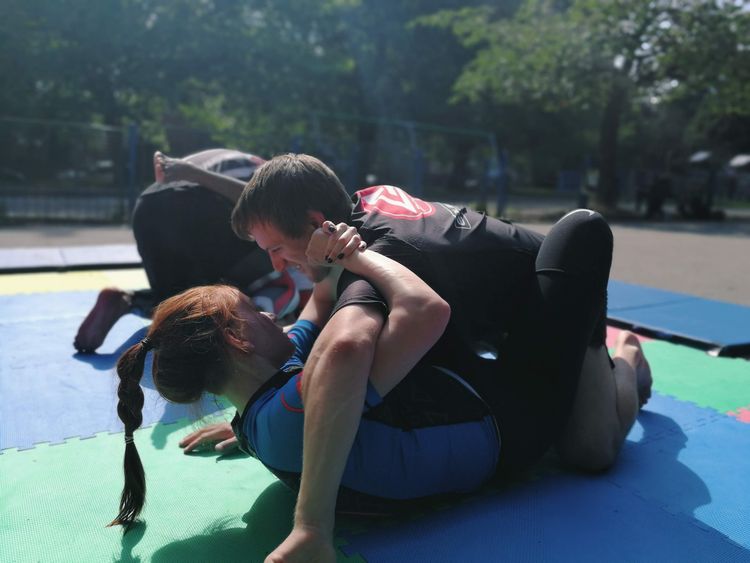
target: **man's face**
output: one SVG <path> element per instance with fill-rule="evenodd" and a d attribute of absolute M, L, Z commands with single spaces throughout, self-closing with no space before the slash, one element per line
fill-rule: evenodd
<path fill-rule="evenodd" d="M 254 224 L 248 232 L 255 240 L 260 248 L 268 253 L 275 271 L 282 271 L 291 267 L 299 270 L 312 281 L 317 283 L 327 276 L 329 269 L 317 266 L 310 266 L 307 260 L 306 251 L 313 231 L 315 227 L 311 224 L 302 238 L 292 238 L 285 235 L 273 225 L 266 223 Z"/>

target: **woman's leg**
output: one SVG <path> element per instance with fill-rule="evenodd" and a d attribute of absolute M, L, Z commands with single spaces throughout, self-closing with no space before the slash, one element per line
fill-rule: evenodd
<path fill-rule="evenodd" d="M 579 469 L 590 471 L 599 471 L 607 468 L 613 464 L 636 418 L 639 408 L 647 402 L 651 392 L 651 377 L 650 368 L 637 338 L 632 332 L 622 331 L 617 340 L 612 362 L 605 346 L 589 347 L 585 356 L 571 416 L 556 447 L 563 461 Z"/>

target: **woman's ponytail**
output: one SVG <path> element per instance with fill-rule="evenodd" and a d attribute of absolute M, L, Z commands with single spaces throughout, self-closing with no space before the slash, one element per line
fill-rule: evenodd
<path fill-rule="evenodd" d="M 146 354 L 152 347 L 151 340 L 147 337 L 128 349 L 120 358 L 117 365 L 117 371 L 120 381 L 118 388 L 118 415 L 125 427 L 124 482 L 119 513 L 109 526 L 122 525 L 128 531 L 139 515 L 145 502 L 146 486 L 144 469 L 134 441 L 134 431 L 139 428 L 142 422 L 142 411 L 144 403 L 144 395 L 139 383 L 144 369 Z"/>

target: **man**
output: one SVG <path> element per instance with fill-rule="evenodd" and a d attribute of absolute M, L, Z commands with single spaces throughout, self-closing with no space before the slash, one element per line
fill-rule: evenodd
<path fill-rule="evenodd" d="M 212 149 L 193 154 L 181 159 L 168 158 L 158 151 L 154 156 L 155 182 L 138 197 L 133 214 L 133 231 L 151 289 L 130 292 L 115 288 L 107 288 L 101 291 L 93 308 L 79 328 L 73 345 L 81 352 L 90 352 L 99 347 L 116 321 L 131 310 L 138 310 L 149 315 L 152 308 L 166 298 L 194 286 L 222 282 L 230 284 L 249 294 L 255 294 L 264 287 L 263 308 L 283 316 L 296 307 L 300 299 L 289 274 L 274 273 L 268 259 L 255 243 L 237 239 L 232 233 L 229 222 L 232 207 L 237 200 L 245 183 L 264 160 L 254 155 L 227 149 Z M 206 186 L 191 176 L 193 170 L 205 170 L 238 181 L 227 188 Z"/>
<path fill-rule="evenodd" d="M 327 268 L 308 264 L 306 253 L 311 234 L 327 220 L 354 225 L 369 248 L 387 255 L 410 268 L 449 303 L 453 314 L 446 333 L 430 352 L 435 362 L 464 375 L 466 389 L 486 401 L 495 415 L 502 439 L 500 470 L 511 471 L 526 468 L 557 443 L 570 463 L 586 469 L 601 469 L 611 464 L 635 417 L 639 401 L 645 401 L 651 382 L 644 359 L 641 363 L 643 393 L 637 395 L 635 375 L 621 377 L 604 350 L 606 290 L 612 247 L 611 233 L 601 217 L 584 209 L 564 219 L 560 237 L 543 242 L 543 236 L 463 208 L 420 200 L 393 186 L 377 186 L 358 191 L 351 200 L 335 174 L 319 160 L 306 155 L 281 155 L 264 164 L 242 193 L 231 218 L 236 234 L 256 241 L 268 254 L 276 270 L 298 269 L 315 282 L 326 278 Z M 302 560 L 323 552 L 332 532 L 336 493 L 362 411 L 372 341 L 364 340 L 358 323 L 366 322 L 368 307 L 385 305 L 375 288 L 365 280 L 344 274 L 338 284 L 338 305 L 319 338 L 314 369 L 306 370 L 303 391 L 305 413 L 303 467 L 293 532 L 268 560 Z M 604 433 L 597 433 L 587 416 L 570 418 L 571 411 L 586 413 L 585 405 L 611 394 Z M 579 374 L 587 393 L 577 394 Z M 603 381 L 594 376 L 603 372 L 611 375 Z M 479 358 L 478 351 L 499 360 Z M 401 385 L 411 391 L 408 377 Z M 327 256 L 328 264 L 339 257 Z"/>

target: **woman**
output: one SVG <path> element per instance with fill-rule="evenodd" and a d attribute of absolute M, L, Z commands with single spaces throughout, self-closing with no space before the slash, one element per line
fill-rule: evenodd
<path fill-rule="evenodd" d="M 300 370 L 320 329 L 315 325 L 329 313 L 318 308 L 323 299 L 313 299 L 287 335 L 273 323 L 269 315 L 255 311 L 247 297 L 229 286 L 196 287 L 165 301 L 155 310 L 153 322 L 145 339 L 125 352 L 117 364 L 120 378 L 118 412 L 125 425 L 125 480 L 120 513 L 113 523 L 129 526 L 141 511 L 145 493 L 145 479 L 132 434 L 140 426 L 143 395 L 139 385 L 147 351 L 154 349 L 153 379 L 159 392 L 169 400 L 181 403 L 197 401 L 205 391 L 224 396 L 243 414 L 260 399 L 277 411 L 259 414 L 266 421 L 285 412 L 278 412 L 278 405 L 292 413 L 301 408 Z M 310 246 L 321 262 L 329 255 L 356 274 L 365 275 L 380 287 L 390 306 L 381 337 L 383 345 L 372 364 L 368 400 L 374 404 L 391 391 L 441 335 L 450 314 L 448 305 L 410 271 L 387 258 L 368 251 L 358 251 L 361 241 L 354 229 L 326 224 L 326 232 L 318 229 Z M 249 430 L 239 429 L 240 439 L 249 445 L 248 449 L 265 448 L 260 461 L 278 464 L 271 469 L 282 475 L 301 462 L 301 441 L 296 453 L 297 460 L 277 459 L 291 456 L 289 436 L 295 429 L 286 427 L 281 448 L 271 443 L 258 444 Z M 320 283 L 315 290 L 321 298 L 331 287 Z M 269 405 L 271 398 L 266 391 L 272 387 L 278 403 Z M 292 421 L 301 436 L 301 415 Z"/>

